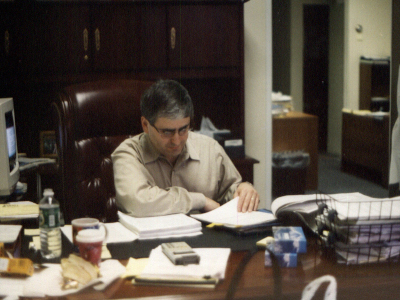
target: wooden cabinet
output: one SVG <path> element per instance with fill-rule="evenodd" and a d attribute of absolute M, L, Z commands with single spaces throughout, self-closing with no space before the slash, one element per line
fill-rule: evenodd
<path fill-rule="evenodd" d="M 46 2 L 38 4 L 33 1 L 25 6 L 20 8 L 18 16 L 24 22 L 20 22 L 18 28 L 18 35 L 19 42 L 17 51 L 18 59 L 19 76 L 28 80 L 32 79 L 40 82 L 57 79 L 55 76 L 80 73 L 89 70 L 90 66 L 90 46 L 89 48 L 90 13 L 88 5 L 81 5 L 66 3 L 61 3 L 57 5 Z"/>
<path fill-rule="evenodd" d="M 385 187 L 388 187 L 389 167 L 389 115 L 375 117 L 371 116 L 353 114 L 344 112 L 342 120 L 342 154 L 341 167 L 343 171 L 357 175 L 376 182 Z"/>
<path fill-rule="evenodd" d="M 13 65 L 12 55 L 15 50 L 15 38 L 15 17 L 14 8 L 11 3 L 3 3 L 0 12 L 0 97 L 4 97 L 8 94 L 11 87 L 13 75 L 12 63 Z"/>
<path fill-rule="evenodd" d="M 235 5 L 214 5 L 205 4 L 201 5 L 173 5 L 168 8 L 168 15 L 169 51 L 170 68 L 212 68 L 240 66 L 240 58 L 241 50 L 240 35 L 231 33 L 239 32 L 242 28 L 241 17 L 241 6 Z"/>
<path fill-rule="evenodd" d="M 0 67 L 0 76 L 6 77 L 5 72 L 11 74 L 9 83 L 5 80 L 0 81 L 0 91 L 5 90 L 3 96 L 14 96 L 19 150 L 34 158 L 39 155 L 39 135 L 41 130 L 51 130 L 50 105 L 55 92 L 67 85 L 106 78 L 126 78 L 152 80 L 163 78 L 178 80 L 187 88 L 193 100 L 195 109 L 194 128 L 199 129 L 202 116 L 209 117 L 218 128 L 231 130 L 236 137 L 244 139 L 244 51 L 243 0 L 183 0 L 92 0 L 88 1 L 60 0 L 0 1 L 0 29 L 3 35 L 5 31 L 10 32 L 10 40 L 15 36 L 15 43 L 11 43 L 12 51 L 10 60 L 3 50 L 6 45 L 0 50 Z"/>

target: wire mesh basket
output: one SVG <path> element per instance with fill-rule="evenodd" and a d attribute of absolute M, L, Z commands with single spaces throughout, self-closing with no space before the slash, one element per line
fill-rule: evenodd
<path fill-rule="evenodd" d="M 357 193 L 351 193 L 347 194 L 337 194 L 333 197 L 329 195 L 317 194 L 318 212 L 315 219 L 317 227 L 317 233 L 319 237 L 319 244 L 325 255 L 339 263 L 350 265 L 351 264 L 359 264 L 385 262 L 396 262 L 399 260 L 400 246 L 400 198 L 384 199 L 373 198 Z"/>

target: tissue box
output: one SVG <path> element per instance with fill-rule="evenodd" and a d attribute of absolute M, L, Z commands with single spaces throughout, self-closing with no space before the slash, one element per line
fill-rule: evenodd
<path fill-rule="evenodd" d="M 269 248 L 274 254 L 277 259 L 278 263 L 280 267 L 297 267 L 297 253 L 275 253 L 273 250 L 274 246 L 272 244 L 267 247 Z M 268 267 L 272 267 L 272 261 L 270 253 L 267 249 L 265 252 L 265 266 Z"/>
<path fill-rule="evenodd" d="M 274 237 L 274 253 L 278 254 L 279 253 L 306 253 L 307 243 L 304 233 L 301 227 L 293 227 L 273 226 L 272 230 Z"/>
<path fill-rule="evenodd" d="M 245 153 L 244 149 L 243 140 L 241 139 L 233 139 L 229 140 L 225 140 L 224 143 L 224 148 L 227 154 L 230 158 L 243 158 L 245 157 Z"/>

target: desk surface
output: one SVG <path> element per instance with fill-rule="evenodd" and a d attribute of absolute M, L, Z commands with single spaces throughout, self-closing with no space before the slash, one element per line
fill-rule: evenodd
<path fill-rule="evenodd" d="M 133 286 L 129 280 L 119 279 L 102 292 L 95 291 L 90 289 L 63 297 L 63 299 L 138 299 L 192 299 L 225 299 L 236 272 L 240 269 L 240 265 L 249 257 L 250 259 L 244 268 L 242 274 L 236 284 L 232 285 L 237 288 L 233 299 L 278 299 L 281 292 L 281 299 L 301 299 L 301 294 L 306 285 L 315 279 L 328 274 L 334 276 L 337 281 L 337 299 L 396 299 L 400 292 L 400 266 L 395 263 L 385 263 L 356 266 L 350 266 L 338 265 L 322 259 L 314 240 L 308 239 L 307 253 L 299 255 L 297 268 L 285 268 L 279 269 L 280 275 L 275 283 L 273 268 L 264 267 L 264 250 L 257 250 L 253 256 L 249 256 L 250 251 L 236 251 L 231 253 L 226 274 L 225 280 L 217 285 L 216 289 L 196 288 L 183 288 L 152 286 Z M 326 284 L 322 289 L 318 290 L 318 295 L 324 295 Z M 126 264 L 127 260 L 123 259 L 122 263 Z M 242 237 L 235 237 L 240 241 Z M 322 297 L 316 297 L 312 299 L 319 299 Z"/>

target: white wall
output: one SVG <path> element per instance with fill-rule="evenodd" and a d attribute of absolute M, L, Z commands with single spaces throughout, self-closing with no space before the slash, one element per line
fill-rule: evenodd
<path fill-rule="evenodd" d="M 302 80 L 303 74 L 303 4 L 330 4 L 330 23 L 329 68 L 328 141 L 328 153 L 341 154 L 341 130 L 342 118 L 341 112 L 342 108 L 358 109 L 359 99 L 359 56 L 383 57 L 390 56 L 391 46 L 391 0 L 344 0 L 340 1 L 314 0 L 291 0 L 291 92 L 295 110 L 303 111 L 303 84 Z M 359 23 L 364 27 L 361 35 L 356 33 L 355 28 Z"/>
<path fill-rule="evenodd" d="M 327 130 L 328 134 L 327 145 L 327 152 L 332 154 L 341 155 L 341 149 L 342 118 L 344 79 L 344 2 L 338 3 L 338 2 L 330 6 L 330 20 L 329 29 L 330 33 L 329 42 L 329 69 L 328 73 L 329 78 L 328 101 L 328 126 Z"/>
<path fill-rule="evenodd" d="M 345 57 L 344 66 L 344 107 L 351 109 L 359 109 L 359 62 L 360 56 L 373 57 L 389 57 L 391 54 L 391 0 L 352 0 L 350 1 L 345 1 L 345 26 L 344 53 Z M 355 29 L 358 24 L 362 25 L 363 31 L 360 35 Z"/>
<path fill-rule="evenodd" d="M 271 104 L 272 82 L 272 19 L 271 10 L 272 4 L 271 0 L 252 0 L 244 4 L 245 67 L 245 132 L 246 142 L 245 146 L 246 154 L 260 161 L 254 168 L 254 183 L 255 187 L 259 193 L 261 201 L 260 208 L 270 208 L 271 198 L 271 186 L 272 182 L 271 177 L 272 169 L 271 162 L 272 158 L 271 154 L 272 148 L 272 125 Z"/>

